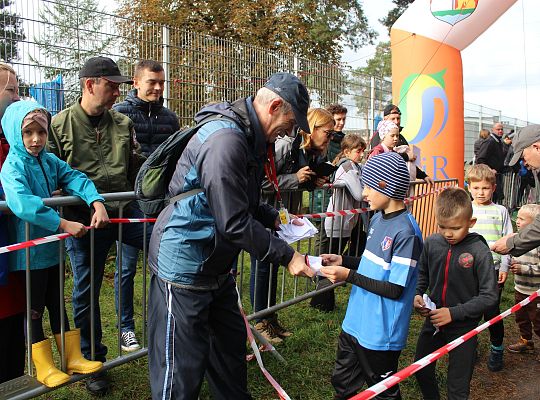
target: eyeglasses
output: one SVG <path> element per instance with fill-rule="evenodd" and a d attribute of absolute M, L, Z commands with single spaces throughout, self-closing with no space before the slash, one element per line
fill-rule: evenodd
<path fill-rule="evenodd" d="M 328 139 L 332 139 L 334 136 L 336 132 L 333 130 L 328 130 L 323 132 L 325 133 Z"/>

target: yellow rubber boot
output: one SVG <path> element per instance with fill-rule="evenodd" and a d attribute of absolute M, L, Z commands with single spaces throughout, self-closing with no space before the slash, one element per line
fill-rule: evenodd
<path fill-rule="evenodd" d="M 81 374 L 91 374 L 101 369 L 103 364 L 98 361 L 91 361 L 84 358 L 81 352 L 80 345 L 80 329 L 75 329 L 65 332 L 65 345 L 67 372 L 70 375 L 74 373 Z M 55 337 L 59 353 L 61 348 L 61 335 L 56 333 Z"/>
<path fill-rule="evenodd" d="M 32 357 L 36 370 L 37 380 L 48 387 L 55 387 L 63 384 L 69 381 L 70 379 L 69 375 L 56 368 L 53 361 L 51 345 L 50 340 L 46 339 L 38 343 L 32 344 Z"/>

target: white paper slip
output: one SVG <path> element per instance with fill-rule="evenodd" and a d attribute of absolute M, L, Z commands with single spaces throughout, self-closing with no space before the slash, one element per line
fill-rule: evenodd
<path fill-rule="evenodd" d="M 319 276 L 324 276 L 321 271 L 320 271 L 323 266 L 322 263 L 322 258 L 317 256 L 311 256 L 307 255 L 309 266 L 314 273 Z"/>
<path fill-rule="evenodd" d="M 433 310 L 437 309 L 436 305 L 435 305 L 427 294 L 423 294 L 423 300 L 425 304 L 425 307 L 431 310 Z"/>
<path fill-rule="evenodd" d="M 423 294 L 423 300 L 425 304 L 425 307 L 431 310 L 436 310 L 437 308 L 436 306 L 427 294 Z M 437 334 L 439 332 L 439 328 L 437 327 L 435 327 L 435 331 L 433 335 Z"/>
<path fill-rule="evenodd" d="M 318 233 L 318 229 L 307 219 L 302 218 L 303 225 L 299 226 L 291 223 L 287 224 L 279 224 L 280 230 L 276 232 L 280 238 L 284 240 L 289 244 L 293 243 L 297 241 L 311 237 Z"/>

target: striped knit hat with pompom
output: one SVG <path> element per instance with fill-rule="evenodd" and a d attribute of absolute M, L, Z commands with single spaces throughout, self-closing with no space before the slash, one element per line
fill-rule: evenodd
<path fill-rule="evenodd" d="M 362 175 L 361 179 L 363 184 L 368 187 L 381 193 L 390 198 L 398 200 L 403 200 L 406 196 L 409 188 L 410 178 L 409 171 L 406 163 L 400 155 L 394 152 L 387 152 L 371 157 L 367 162 L 362 170 Z"/>

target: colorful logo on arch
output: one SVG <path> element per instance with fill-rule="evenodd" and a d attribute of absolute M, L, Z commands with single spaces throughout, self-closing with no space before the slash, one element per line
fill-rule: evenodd
<path fill-rule="evenodd" d="M 434 17 L 449 24 L 454 25 L 471 15 L 476 9 L 479 0 L 431 0 L 430 2 L 431 12 Z"/>
<path fill-rule="evenodd" d="M 433 74 L 411 74 L 404 81 L 400 91 L 400 108 L 403 115 L 401 123 L 404 128 L 401 132 L 410 144 L 415 144 L 419 143 L 432 134 L 434 139 L 442 132 L 447 122 L 449 110 L 448 97 L 445 90 L 446 86 L 444 80 L 444 76 L 446 69 Z"/>

